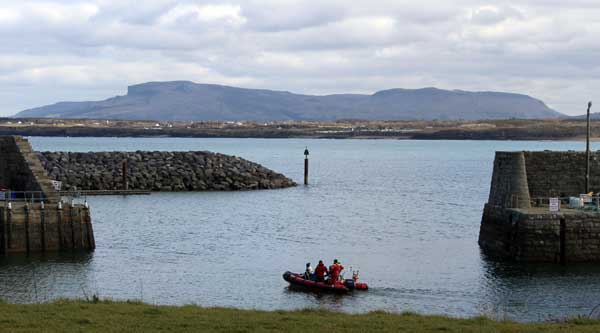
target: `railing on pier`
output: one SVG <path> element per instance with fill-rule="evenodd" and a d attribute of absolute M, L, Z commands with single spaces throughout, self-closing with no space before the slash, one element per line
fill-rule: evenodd
<path fill-rule="evenodd" d="M 42 203 L 40 202 L 48 203 L 49 199 L 44 192 L 40 191 L 16 191 L 7 190 L 3 191 L 0 191 L 0 201 L 5 207 L 9 202 L 20 203 L 24 203 L 32 205 L 35 203 Z M 63 203 L 80 204 L 85 204 L 87 201 L 87 195 L 77 192 L 69 192 L 65 193 L 61 192 L 59 198 Z M 56 200 L 57 198 L 53 198 Z"/>
<path fill-rule="evenodd" d="M 582 207 L 576 208 L 577 209 L 589 211 L 600 212 L 600 195 L 591 196 L 591 201 L 584 203 Z M 549 204 L 550 198 L 548 197 L 531 197 L 531 203 L 532 207 L 549 207 L 550 203 Z M 561 205 L 565 205 L 568 206 L 570 199 L 575 196 L 570 196 L 568 197 L 557 197 Z"/>
<path fill-rule="evenodd" d="M 88 196 L 107 195 L 148 195 L 152 192 L 148 190 L 120 190 L 76 190 L 60 191 L 61 196 L 73 196 L 78 197 L 85 196 L 90 195 Z"/>
<path fill-rule="evenodd" d="M 36 202 L 47 201 L 46 195 L 41 191 L 15 191 L 7 190 L 5 191 L 0 191 L 0 201 L 11 202 L 28 202 L 32 204 Z"/>

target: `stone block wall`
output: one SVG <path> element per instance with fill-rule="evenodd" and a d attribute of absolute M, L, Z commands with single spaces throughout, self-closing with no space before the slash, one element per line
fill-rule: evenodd
<path fill-rule="evenodd" d="M 0 186 L 13 191 L 39 191 L 44 193 L 46 200 L 56 202 L 58 199 L 58 194 L 53 188 L 50 180 L 47 176 L 45 169 L 43 168 L 37 155 L 32 149 L 28 141 L 22 137 L 16 136 L 0 136 Z"/>
<path fill-rule="evenodd" d="M 497 152 L 495 157 L 494 166 L 488 203 L 491 206 L 497 206 L 502 208 L 509 207 L 516 207 L 525 208 L 530 207 L 530 199 L 527 173 L 524 152 Z"/>
<path fill-rule="evenodd" d="M 585 191 L 585 152 L 562 152 L 544 151 L 542 152 L 497 152 L 495 159 L 488 203 L 485 205 L 480 228 L 479 245 L 487 255 L 494 258 L 536 262 L 559 262 L 600 261 L 600 213 L 572 210 L 551 213 L 547 208 L 531 209 L 531 199 L 541 198 L 577 196 Z M 590 191 L 600 192 L 600 153 L 593 152 L 590 159 Z"/>
<path fill-rule="evenodd" d="M 586 169 L 585 152 L 578 152 L 570 151 L 566 152 L 548 151 L 541 151 L 539 152 L 524 152 L 525 161 L 527 173 L 527 181 L 531 197 L 545 197 L 558 196 L 562 197 L 573 196 L 577 196 L 585 191 L 585 175 Z M 600 152 L 592 152 L 590 159 L 590 191 L 596 192 L 600 192 Z"/>
<path fill-rule="evenodd" d="M 585 152 L 558 152 L 552 151 L 526 152 L 496 152 L 488 204 L 496 206 L 515 208 L 528 208 L 530 198 L 538 198 L 578 196 L 585 191 Z M 590 159 L 590 191 L 600 192 L 600 152 L 592 152 Z"/>
<path fill-rule="evenodd" d="M 479 238 L 479 243 L 484 253 L 493 258 L 529 262 L 595 262 L 600 261 L 600 214 L 587 212 L 552 213 L 537 213 L 525 210 L 515 209 L 507 209 L 503 211 L 488 212 L 488 216 L 484 218 L 486 223 L 482 223 Z"/>
<path fill-rule="evenodd" d="M 55 191 L 49 178 L 38 157 L 26 139 L 16 136 L 0 136 L 0 186 L 13 192 L 30 192 L 26 194 L 20 193 L 15 197 L 0 201 L 0 255 L 35 252 L 51 251 L 63 249 L 80 249 L 91 250 L 95 248 L 95 243 L 89 209 L 81 205 L 64 204 L 59 210 L 60 195 Z M 42 192 L 35 195 L 36 200 L 31 200 L 32 192 Z"/>

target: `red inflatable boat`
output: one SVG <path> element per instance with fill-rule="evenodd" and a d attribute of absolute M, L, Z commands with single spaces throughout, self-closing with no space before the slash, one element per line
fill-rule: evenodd
<path fill-rule="evenodd" d="M 334 284 L 330 284 L 322 282 L 318 282 L 311 280 L 304 279 L 303 275 L 286 271 L 283 275 L 283 279 L 288 282 L 293 286 L 307 289 L 307 290 L 328 292 L 339 293 L 346 293 L 355 289 L 360 290 L 367 290 L 368 288 L 367 284 L 363 283 L 357 282 L 353 279 L 348 279 L 338 282 Z"/>

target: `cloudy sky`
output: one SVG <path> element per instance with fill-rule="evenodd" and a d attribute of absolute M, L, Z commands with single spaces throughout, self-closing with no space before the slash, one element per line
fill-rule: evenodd
<path fill-rule="evenodd" d="M 525 93 L 541 99 L 556 110 L 569 114 L 583 114 L 587 101 L 600 95 L 600 1 L 595 0 L 449 1 L 411 0 L 318 0 L 312 1 L 290 0 L 173 1 L 167 0 L 11 1 L 0 0 L 0 115 L 9 115 L 24 109 L 66 100 L 96 100 L 124 94 L 128 85 L 150 81 L 183 80 L 316 94 L 348 92 L 369 93 L 393 87 L 414 88 L 433 86 L 447 89 L 492 90 Z"/>

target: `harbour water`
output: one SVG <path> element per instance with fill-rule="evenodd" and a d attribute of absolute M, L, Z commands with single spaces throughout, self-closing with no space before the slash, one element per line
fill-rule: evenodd
<path fill-rule="evenodd" d="M 458 316 L 488 315 L 526 321 L 588 314 L 600 301 L 600 265 L 519 265 L 493 262 L 481 255 L 477 242 L 482 209 L 488 194 L 495 150 L 581 150 L 585 145 L 579 142 L 534 142 L 259 139 L 103 138 L 50 138 L 34 137 L 29 139 L 35 150 L 70 151 L 147 150 L 207 150 L 236 155 L 257 162 L 302 182 L 304 146 L 310 149 L 310 185 L 281 190 L 237 192 L 158 193 L 147 196 L 124 196 L 89 197 L 94 225 L 97 249 L 92 253 L 68 253 L 0 258 L 0 298 L 15 302 L 35 302 L 67 297 L 88 297 L 94 293 L 103 298 L 136 299 L 159 304 L 192 304 L 259 309 L 290 309 L 318 307 L 349 312 L 365 312 L 373 310 L 410 311 Z M 307 294 L 289 290 L 281 275 L 285 270 L 302 271 L 307 260 L 315 264 L 320 258 L 330 263 L 336 257 L 348 268 L 359 269 L 363 279 L 372 289 L 345 296 Z"/>

